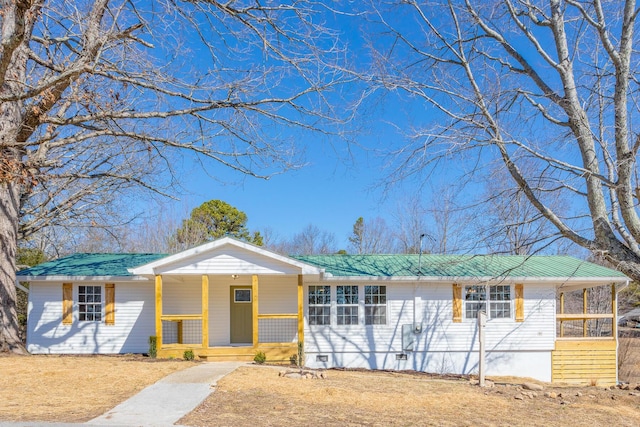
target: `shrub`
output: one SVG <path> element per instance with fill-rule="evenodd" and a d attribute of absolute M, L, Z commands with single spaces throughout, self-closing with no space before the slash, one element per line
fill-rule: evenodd
<path fill-rule="evenodd" d="M 305 356 L 304 351 L 304 345 L 303 341 L 298 341 L 298 346 L 297 344 L 298 351 L 297 358 L 299 368 L 304 366 L 304 360 Z"/>
<path fill-rule="evenodd" d="M 261 364 L 265 363 L 266 359 L 266 356 L 264 352 L 260 351 L 259 351 L 255 354 L 254 358 L 254 362 L 258 363 L 256 364 Z"/>
<path fill-rule="evenodd" d="M 195 357 L 194 352 L 190 349 L 183 352 L 183 359 L 187 361 L 193 361 Z"/>
<path fill-rule="evenodd" d="M 150 358 L 156 358 L 157 356 L 157 337 L 155 336 L 150 336 L 149 339 L 149 351 L 148 353 Z"/>

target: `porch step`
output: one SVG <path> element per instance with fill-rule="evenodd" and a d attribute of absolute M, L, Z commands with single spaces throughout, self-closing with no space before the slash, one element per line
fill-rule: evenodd
<path fill-rule="evenodd" d="M 265 353 L 267 361 L 271 363 L 291 363 L 292 359 L 297 353 L 297 344 L 285 346 L 274 346 L 264 345 L 240 347 L 213 347 L 207 348 L 172 345 L 164 347 L 158 351 L 158 357 L 163 358 L 182 358 L 185 350 L 192 350 L 196 356 L 201 360 L 208 361 L 233 361 L 252 362 L 257 352 L 261 351 Z"/>

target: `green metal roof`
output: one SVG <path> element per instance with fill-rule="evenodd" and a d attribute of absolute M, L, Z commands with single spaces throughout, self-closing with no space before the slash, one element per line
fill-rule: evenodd
<path fill-rule="evenodd" d="M 601 277 L 625 279 L 625 275 L 615 270 L 568 256 L 521 256 L 499 255 L 433 255 L 423 254 L 420 261 L 420 255 L 316 255 L 294 256 L 297 260 L 317 266 L 334 276 L 371 277 L 412 276 L 447 277 L 560 277 L 564 278 L 575 277 L 592 278 Z"/>
<path fill-rule="evenodd" d="M 310 255 L 292 256 L 292 258 L 323 269 L 334 276 L 369 277 L 410 277 L 418 275 L 432 277 L 541 277 L 571 278 L 569 277 L 596 278 L 601 277 L 626 279 L 623 274 L 615 270 L 567 256 L 514 256 L 492 255 L 435 255 L 423 254 L 420 261 L 419 255 Z M 166 254 L 103 254 L 91 253 L 73 255 L 44 263 L 17 273 L 20 277 L 67 276 L 114 276 L 123 277 L 132 276 L 127 269 L 149 263 L 167 256 Z"/>
<path fill-rule="evenodd" d="M 16 276 L 101 276 L 117 276 L 121 277 L 132 276 L 127 269 L 152 262 L 168 255 L 165 254 L 132 254 L 134 253 L 114 254 L 86 253 L 88 254 L 75 254 L 55 260 L 44 263 L 31 268 L 19 271 Z"/>

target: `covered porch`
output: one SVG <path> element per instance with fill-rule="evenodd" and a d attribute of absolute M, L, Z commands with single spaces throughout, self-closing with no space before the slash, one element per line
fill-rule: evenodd
<path fill-rule="evenodd" d="M 155 332 L 158 357 L 183 357 L 185 351 L 191 350 L 197 358 L 208 360 L 252 360 L 257 352 L 263 352 L 269 362 L 291 362 L 298 354 L 298 345 L 304 341 L 303 290 L 305 278 L 318 279 L 323 272 L 316 267 L 231 238 L 223 238 L 130 270 L 135 275 L 147 277 L 155 282 Z"/>
<path fill-rule="evenodd" d="M 179 277 L 155 275 L 155 325 L 158 357 L 169 357 L 182 358 L 185 351 L 190 350 L 200 359 L 213 361 L 238 360 L 252 361 L 257 352 L 263 352 L 270 362 L 289 362 L 298 356 L 298 344 L 304 341 L 303 295 L 303 275 L 270 277 L 257 275 L 206 275 Z"/>
<path fill-rule="evenodd" d="M 556 315 L 557 326 L 555 347 L 552 353 L 552 382 L 584 385 L 601 386 L 615 385 L 618 377 L 617 372 L 617 293 L 625 287 L 627 283 L 598 286 L 582 286 L 558 287 L 558 311 Z"/>

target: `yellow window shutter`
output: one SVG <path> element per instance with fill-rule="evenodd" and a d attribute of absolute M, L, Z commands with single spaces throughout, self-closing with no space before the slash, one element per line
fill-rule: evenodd
<path fill-rule="evenodd" d="M 115 325 L 115 284 L 105 284 L 105 325 Z"/>
<path fill-rule="evenodd" d="M 515 318 L 516 322 L 524 322 L 524 293 L 522 284 L 516 284 L 515 287 Z"/>
<path fill-rule="evenodd" d="M 71 325 L 73 321 L 73 285 L 70 283 L 63 283 L 62 288 L 62 296 L 63 300 L 62 307 L 62 323 L 65 325 Z"/>
<path fill-rule="evenodd" d="M 457 284 L 453 284 L 453 322 L 458 323 L 462 322 L 462 289 L 461 285 Z"/>

